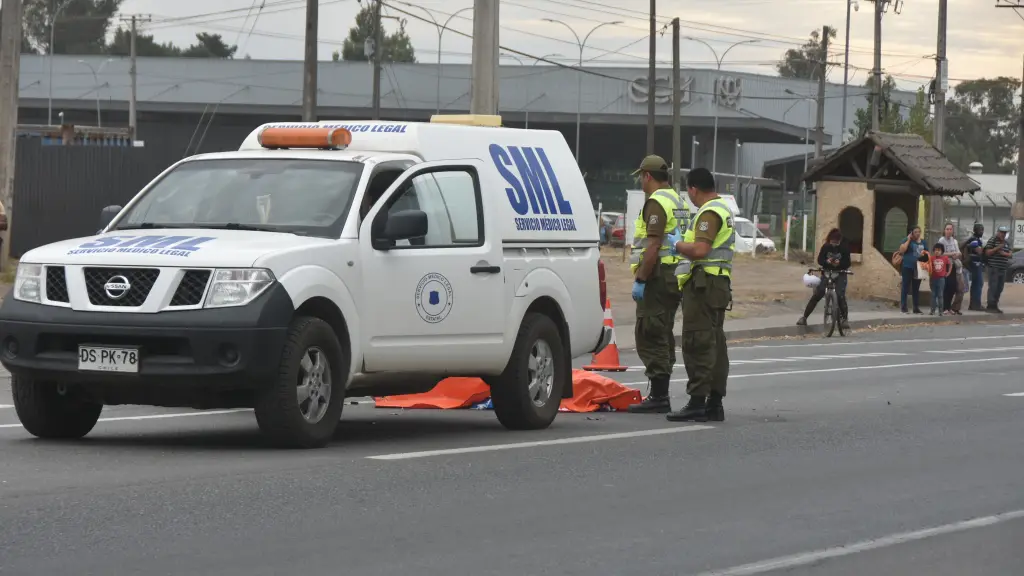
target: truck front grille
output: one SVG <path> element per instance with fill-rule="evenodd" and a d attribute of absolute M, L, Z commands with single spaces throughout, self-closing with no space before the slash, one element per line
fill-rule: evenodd
<path fill-rule="evenodd" d="M 53 302 L 69 303 L 69 295 L 67 285 L 65 268 L 62 266 L 46 266 L 46 298 Z"/>
<path fill-rule="evenodd" d="M 90 302 L 94 305 L 126 307 L 137 307 L 143 305 L 159 275 L 159 269 L 135 268 L 96 268 L 88 267 L 83 269 Z"/>
<path fill-rule="evenodd" d="M 201 304 L 202 300 L 204 294 L 212 272 L 208 270 L 187 270 L 183 276 L 170 302 L 170 306 L 191 306 Z"/>

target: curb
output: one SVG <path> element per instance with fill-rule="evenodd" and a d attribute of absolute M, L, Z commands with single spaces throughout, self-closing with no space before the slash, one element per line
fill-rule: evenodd
<path fill-rule="evenodd" d="M 852 330 L 882 326 L 895 326 L 933 324 L 939 325 L 978 324 L 1000 320 L 1017 320 L 1024 319 L 1024 313 L 1007 313 L 1005 314 L 983 314 L 955 317 L 934 317 L 911 315 L 883 319 L 861 320 L 851 321 L 850 326 Z M 819 324 L 804 326 L 782 326 L 754 329 L 725 331 L 728 341 L 733 341 L 772 337 L 800 336 L 820 334 L 824 333 L 824 326 Z M 676 336 L 676 345 L 681 346 L 681 336 Z"/>

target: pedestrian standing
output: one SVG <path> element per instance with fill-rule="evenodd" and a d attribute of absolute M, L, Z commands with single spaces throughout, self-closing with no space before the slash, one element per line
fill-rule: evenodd
<path fill-rule="evenodd" d="M 948 274 L 951 269 L 950 260 L 944 253 L 944 247 L 941 242 L 934 245 L 930 262 L 930 274 L 931 302 L 930 315 L 942 315 L 944 310 L 943 301 L 943 297 Z"/>
<path fill-rule="evenodd" d="M 902 313 L 908 313 L 907 302 L 908 295 L 912 296 L 913 314 L 922 314 L 919 305 L 919 293 L 921 281 L 918 277 L 918 263 L 924 253 L 924 244 L 921 238 L 921 230 L 919 226 L 914 226 L 910 231 L 907 237 L 900 246 L 899 251 L 903 256 L 901 266 L 901 309 Z"/>
<path fill-rule="evenodd" d="M 681 238 L 673 238 L 675 251 L 686 259 L 677 268 L 678 283 L 682 292 L 683 326 L 682 353 L 688 379 L 687 390 L 690 400 L 682 410 L 668 414 L 667 419 L 674 422 L 697 421 L 725 421 L 723 399 L 726 394 L 729 364 L 724 322 L 726 311 L 732 305 L 731 274 L 735 243 L 734 217 L 728 204 L 717 194 L 713 174 L 705 168 L 696 168 L 687 175 L 687 190 L 690 201 L 699 208 L 692 225 Z"/>
<path fill-rule="evenodd" d="M 984 280 L 984 259 L 983 248 L 985 244 L 983 240 L 984 225 L 980 223 L 975 223 L 972 234 L 964 244 L 962 251 L 970 280 L 970 286 L 969 311 L 985 311 L 981 303 Z"/>
<path fill-rule="evenodd" d="M 959 268 L 958 263 L 962 258 L 962 254 L 954 234 L 955 228 L 952 223 L 947 222 L 944 227 L 943 235 L 938 242 L 943 245 L 944 254 L 950 261 L 951 266 L 947 270 L 946 280 L 944 290 L 942 294 L 942 311 L 948 313 L 953 312 L 952 304 L 958 290 L 959 286 L 958 278 L 955 274 Z"/>
<path fill-rule="evenodd" d="M 1009 231 L 1008 227 L 1000 226 L 994 236 L 990 238 L 984 249 L 989 286 L 988 290 L 986 311 L 992 313 L 1002 313 L 998 306 L 1005 283 L 1007 267 L 1012 254 L 1007 237 Z"/>
<path fill-rule="evenodd" d="M 659 156 L 652 155 L 644 158 L 639 169 L 633 175 L 638 175 L 646 198 L 645 203 L 635 222 L 630 266 L 635 278 L 632 293 L 636 306 L 635 340 L 637 354 L 645 367 L 645 374 L 650 383 L 650 393 L 641 403 L 630 407 L 629 411 L 635 413 L 670 413 L 669 385 L 676 359 L 673 329 L 681 295 L 674 271 L 681 258 L 672 252 L 669 235 L 685 230 L 689 216 L 689 206 L 670 185 L 668 164 Z"/>

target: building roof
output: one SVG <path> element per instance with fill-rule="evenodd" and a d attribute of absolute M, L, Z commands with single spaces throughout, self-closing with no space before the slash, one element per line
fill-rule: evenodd
<path fill-rule="evenodd" d="M 662 126 L 671 121 L 671 69 L 657 69 L 655 90 L 648 90 L 646 68 L 585 67 L 583 74 L 575 69 L 525 62 L 529 65 L 504 65 L 499 67 L 500 114 L 512 121 L 547 123 L 575 123 L 579 109 L 583 123 L 645 126 L 648 98 L 655 99 L 655 112 Z M 137 64 L 137 90 L 139 111 L 298 116 L 301 110 L 303 67 L 302 61 L 186 58 L 139 58 Z M 806 135 L 813 141 L 814 103 L 802 101 L 814 95 L 817 87 L 804 80 L 709 69 L 682 69 L 682 120 L 684 127 L 713 128 L 716 116 L 722 132 L 744 130 L 743 142 L 802 142 Z M 131 87 L 129 59 L 118 57 L 53 55 L 50 75 L 51 56 L 22 55 L 19 90 L 22 107 L 45 108 L 51 99 L 54 108 L 126 110 Z M 470 105 L 471 69 L 465 64 L 387 63 L 381 73 L 381 107 L 389 119 L 423 120 L 438 110 L 449 113 L 466 111 Z M 318 62 L 317 108 L 323 118 L 365 119 L 372 104 L 372 69 L 366 62 Z M 826 145 L 838 136 L 843 108 L 842 85 L 826 84 Z M 846 107 L 848 117 L 867 105 L 865 90 L 851 89 Z M 892 98 L 910 105 L 915 95 L 903 91 L 894 93 Z M 716 107 L 714 99 L 717 89 L 721 94 Z"/>
<path fill-rule="evenodd" d="M 843 166 L 845 161 L 850 159 L 866 148 L 876 148 L 890 161 L 902 175 L 919 186 L 927 194 L 949 196 L 973 193 L 981 189 L 981 186 L 957 168 L 938 150 L 917 134 L 896 134 L 877 132 L 868 132 L 865 136 L 837 149 L 811 167 L 802 178 L 807 181 L 816 181 L 835 172 Z M 870 177 L 862 180 L 869 181 Z"/>
<path fill-rule="evenodd" d="M 1003 207 L 1012 207 L 1016 199 L 1016 188 L 1018 175 L 1013 174 L 969 174 L 971 179 L 978 183 L 980 190 L 972 195 L 956 196 L 947 199 L 947 204 L 962 204 L 972 206 L 981 205 Z"/>

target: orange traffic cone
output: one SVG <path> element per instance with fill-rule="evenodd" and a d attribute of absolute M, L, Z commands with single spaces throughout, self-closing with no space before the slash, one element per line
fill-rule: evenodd
<path fill-rule="evenodd" d="M 614 333 L 614 323 L 611 312 L 611 306 L 610 297 L 606 301 L 604 324 L 612 329 L 612 337 L 610 343 L 601 351 L 593 355 L 592 364 L 584 366 L 584 370 L 591 371 L 623 372 L 627 370 L 626 366 L 621 365 L 617 346 Z"/>

